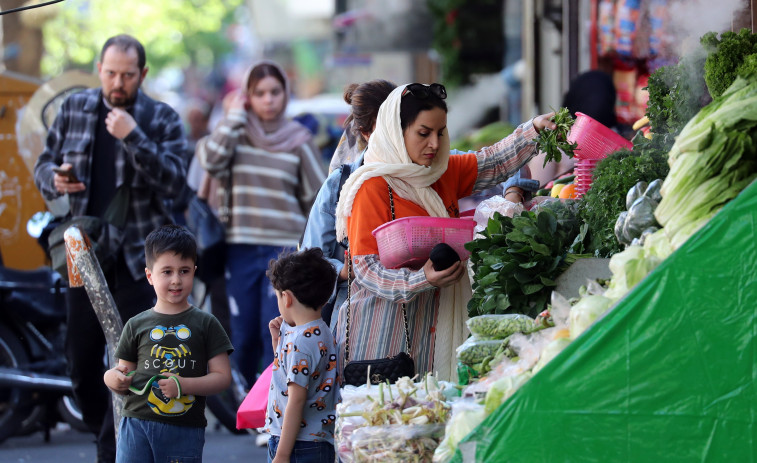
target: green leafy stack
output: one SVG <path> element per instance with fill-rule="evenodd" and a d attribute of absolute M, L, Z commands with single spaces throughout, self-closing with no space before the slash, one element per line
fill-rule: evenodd
<path fill-rule="evenodd" d="M 580 223 L 576 215 L 577 206 L 574 201 L 555 201 L 535 212 L 526 211 L 512 218 L 496 213 L 482 232 L 483 237 L 466 244 L 466 249 L 470 250 L 474 273 L 473 295 L 468 304 L 468 312 L 470 317 L 492 313 L 520 313 L 534 317 L 545 309 L 556 279 L 578 256 L 572 252 L 581 249 L 582 232 Z"/>
<path fill-rule="evenodd" d="M 553 130 L 542 130 L 535 140 L 538 151 L 545 153 L 544 166 L 550 161 L 561 162 L 563 153 L 571 159 L 578 144 L 569 142 L 567 138 L 574 121 L 573 117 L 570 114 L 568 108 L 563 107 L 556 111 L 553 119 L 557 127 Z"/>
<path fill-rule="evenodd" d="M 719 97 L 703 109 L 685 126 L 669 154 L 670 172 L 661 188 L 662 200 L 655 211 L 656 218 L 663 227 L 674 249 L 678 247 L 712 217 L 723 205 L 741 192 L 757 175 L 757 74 L 753 74 L 748 78 L 737 77 L 736 81 Z"/>

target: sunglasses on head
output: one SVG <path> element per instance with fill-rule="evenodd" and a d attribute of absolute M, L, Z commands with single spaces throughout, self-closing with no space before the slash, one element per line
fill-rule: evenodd
<path fill-rule="evenodd" d="M 409 93 L 420 99 L 426 99 L 432 94 L 441 99 L 446 99 L 447 95 L 445 87 L 438 83 L 433 83 L 429 85 L 418 83 L 407 84 L 401 95 L 403 97 Z"/>

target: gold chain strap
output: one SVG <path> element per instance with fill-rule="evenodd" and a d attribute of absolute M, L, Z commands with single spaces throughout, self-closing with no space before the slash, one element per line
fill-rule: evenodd
<path fill-rule="evenodd" d="M 350 321 L 351 317 L 351 288 L 352 278 L 351 267 L 352 263 L 351 252 L 348 246 L 347 254 L 348 258 L 347 280 L 348 284 L 347 293 L 347 317 L 345 331 L 345 361 L 349 362 L 350 358 L 349 351 Z M 402 303 L 401 306 L 405 331 L 406 348 L 411 351 L 411 347 L 409 335 L 409 326 L 405 303 Z M 395 220 L 395 213 L 393 197 L 393 192 L 390 186 L 387 185 L 389 193 L 392 220 Z"/>

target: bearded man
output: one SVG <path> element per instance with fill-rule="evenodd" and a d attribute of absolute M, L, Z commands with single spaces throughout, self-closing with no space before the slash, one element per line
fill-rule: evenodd
<path fill-rule="evenodd" d="M 102 48 L 97 68 L 101 87 L 73 93 L 63 103 L 49 131 L 45 149 L 36 162 L 34 170 L 35 185 L 48 201 L 67 194 L 70 210 L 68 218 L 91 216 L 103 219 L 105 241 L 101 238 L 97 245 L 106 246 L 107 254 L 99 258 L 108 284 L 124 323 L 134 315 L 153 305 L 155 295 L 145 277 L 144 260 L 144 241 L 149 232 L 161 225 L 173 222 L 167 203 L 181 191 L 186 179 L 185 140 L 181 119 L 172 108 L 145 95 L 140 87 L 148 71 L 144 47 L 137 39 L 128 35 L 117 35 L 107 40 Z M 105 369 L 105 337 L 84 288 L 69 288 L 66 293 L 67 313 L 66 353 L 68 373 L 72 381 L 74 396 L 82 412 L 84 421 L 97 437 L 97 462 L 115 462 L 115 435 L 110 394 L 102 380 Z"/>

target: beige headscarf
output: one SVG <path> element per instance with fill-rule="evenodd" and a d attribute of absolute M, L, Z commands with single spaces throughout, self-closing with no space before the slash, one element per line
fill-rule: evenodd
<path fill-rule="evenodd" d="M 272 121 L 261 121 L 251 108 L 247 112 L 247 129 L 246 134 L 252 146 L 272 152 L 289 152 L 309 141 L 312 137 L 310 131 L 303 125 L 285 116 L 286 108 L 289 100 L 290 90 L 287 74 L 277 63 L 269 60 L 261 60 L 250 67 L 247 71 L 243 80 L 244 84 L 241 90 L 248 91 L 253 70 L 262 65 L 270 66 L 278 70 L 284 80 L 284 104 L 278 117 Z"/>
<path fill-rule="evenodd" d="M 430 186 L 438 180 L 447 169 L 450 153 L 448 132 L 445 128 L 436 157 L 430 168 L 415 164 L 407 154 L 400 122 L 400 104 L 405 84 L 393 90 L 379 109 L 375 128 L 366 151 L 364 165 L 355 171 L 344 184 L 336 210 L 336 225 L 337 239 L 341 241 L 347 236 L 346 222 L 351 213 L 355 196 L 362 185 L 367 179 L 382 176 L 397 195 L 413 202 L 424 208 L 431 217 L 450 217 L 440 197 Z M 468 337 L 465 322 L 467 316 L 466 304 L 471 295 L 469 279 L 464 276 L 454 285 L 441 289 L 437 323 L 434 354 L 434 369 L 442 380 L 457 381 L 455 349 Z"/>

